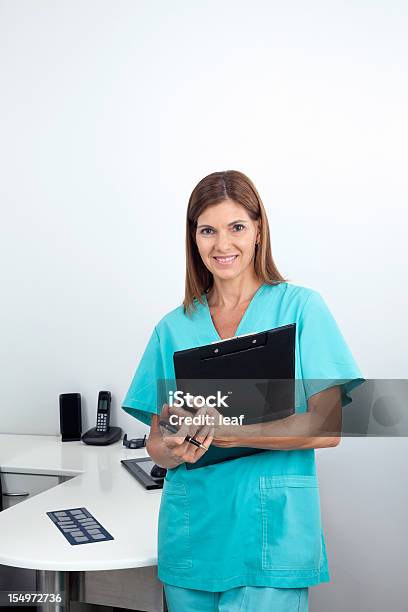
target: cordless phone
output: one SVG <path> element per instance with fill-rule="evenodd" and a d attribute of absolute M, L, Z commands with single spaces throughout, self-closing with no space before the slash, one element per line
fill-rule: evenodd
<path fill-rule="evenodd" d="M 121 428 L 116 426 L 110 426 L 111 394 L 109 391 L 100 391 L 98 395 L 96 422 L 96 427 L 89 430 L 81 437 L 82 443 L 94 445 L 108 445 L 120 440 L 122 431 Z"/>
<path fill-rule="evenodd" d="M 97 413 L 96 422 L 96 431 L 99 433 L 105 433 L 109 431 L 110 412 L 111 398 L 111 393 L 108 391 L 100 391 L 98 397 Z"/>

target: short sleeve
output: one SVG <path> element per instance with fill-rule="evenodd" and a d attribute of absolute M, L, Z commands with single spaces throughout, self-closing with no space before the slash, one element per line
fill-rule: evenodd
<path fill-rule="evenodd" d="M 299 341 L 300 359 L 303 382 L 307 399 L 316 393 L 333 386 L 339 385 L 341 389 L 342 407 L 352 402 L 350 392 L 365 381 L 335 320 L 324 300 L 318 292 L 313 291 L 306 300 L 299 320 Z"/>
<path fill-rule="evenodd" d="M 155 326 L 138 366 L 126 395 L 122 403 L 122 409 L 132 416 L 150 426 L 152 414 L 159 414 L 162 405 L 165 401 L 163 394 L 164 374 L 163 361 L 159 337 Z"/>

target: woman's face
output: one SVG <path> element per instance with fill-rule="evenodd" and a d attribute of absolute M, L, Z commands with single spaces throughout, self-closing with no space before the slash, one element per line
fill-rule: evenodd
<path fill-rule="evenodd" d="M 231 200 L 227 199 L 220 203 L 206 208 L 197 220 L 196 241 L 199 252 L 206 267 L 214 276 L 223 279 L 235 278 L 244 272 L 249 266 L 253 266 L 255 244 L 259 238 L 258 227 L 258 221 L 253 221 L 243 206 Z"/>

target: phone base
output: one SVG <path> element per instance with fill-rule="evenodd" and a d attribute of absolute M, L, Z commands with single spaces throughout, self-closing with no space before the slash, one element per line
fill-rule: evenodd
<path fill-rule="evenodd" d="M 96 426 L 82 435 L 81 439 L 85 444 L 94 445 L 108 445 L 113 443 L 120 439 L 122 431 L 121 427 L 110 427 L 107 432 L 96 432 Z"/>

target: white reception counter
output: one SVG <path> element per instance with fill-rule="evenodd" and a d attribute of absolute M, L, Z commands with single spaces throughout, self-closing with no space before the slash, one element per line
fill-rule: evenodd
<path fill-rule="evenodd" d="M 120 460 L 148 456 L 145 449 L 126 449 L 121 440 L 109 446 L 89 446 L 79 441 L 63 443 L 59 437 L 49 436 L 0 434 L 0 470 L 2 477 L 4 494 L 6 477 L 14 474 L 51 475 L 69 479 L 58 484 L 0 512 L 0 564 L 56 572 L 107 570 L 153 566 L 157 564 L 157 522 L 161 490 L 147 490 L 121 465 Z M 85 506 L 112 536 L 114 540 L 72 546 L 65 538 L 45 512 Z"/>

